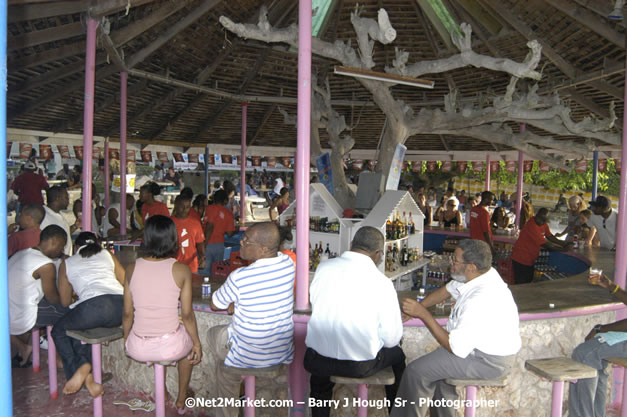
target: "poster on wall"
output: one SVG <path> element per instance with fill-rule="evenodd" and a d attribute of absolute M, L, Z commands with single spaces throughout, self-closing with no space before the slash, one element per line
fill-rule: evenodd
<path fill-rule="evenodd" d="M 524 168 L 524 172 L 531 172 L 533 167 L 533 161 L 531 160 L 525 160 L 523 164 Z"/>
<path fill-rule="evenodd" d="M 70 155 L 69 148 L 67 145 L 58 145 L 57 147 L 58 151 L 61 156 L 62 159 L 70 159 Z"/>
<path fill-rule="evenodd" d="M 27 159 L 30 157 L 32 149 L 32 144 L 28 143 L 20 143 L 19 146 L 20 154 L 20 158 L 23 159 Z"/>
<path fill-rule="evenodd" d="M 583 159 L 585 160 L 580 160 L 576 162 L 575 167 L 575 171 L 578 173 L 582 173 L 586 172 L 588 168 L 588 164 L 587 160 Z"/>
<path fill-rule="evenodd" d="M 472 165 L 473 172 L 478 173 L 482 172 L 484 163 L 483 161 L 474 161 L 473 160 Z"/>
<path fill-rule="evenodd" d="M 126 193 L 133 193 L 135 189 L 136 174 L 126 174 Z M 120 175 L 114 175 L 113 180 L 111 187 L 111 191 L 120 193 L 120 186 L 121 182 Z"/>
<path fill-rule="evenodd" d="M 48 160 L 53 158 L 52 149 L 51 150 L 51 145 L 47 144 L 40 144 L 39 147 L 39 155 L 40 159 Z"/>
<path fill-rule="evenodd" d="M 134 150 L 127 150 L 127 161 L 131 161 L 134 162 L 136 161 L 136 151 Z"/>
<path fill-rule="evenodd" d="M 141 160 L 148 163 L 152 162 L 152 151 L 142 151 L 140 152 L 141 156 Z"/>
<path fill-rule="evenodd" d="M 544 172 L 545 173 L 550 171 L 550 166 L 547 162 L 543 161 L 540 161 L 539 168 L 540 172 Z"/>
<path fill-rule="evenodd" d="M 110 148 L 109 151 L 109 159 L 112 160 L 118 160 L 120 159 L 119 150 L 117 149 Z"/>
<path fill-rule="evenodd" d="M 363 167 L 363 160 L 359 159 L 356 159 L 352 161 L 352 169 L 358 171 L 360 171 Z"/>
<path fill-rule="evenodd" d="M 467 169 L 468 166 L 467 161 L 457 161 L 457 172 L 462 173 L 466 173 Z"/>
<path fill-rule="evenodd" d="M 173 153 L 173 157 L 175 162 L 184 162 L 184 159 L 182 154 L 180 153 Z"/>
<path fill-rule="evenodd" d="M 221 154 L 221 163 L 230 165 L 234 162 L 233 161 L 232 155 Z"/>
<path fill-rule="evenodd" d="M 160 162 L 167 163 L 168 161 L 168 157 L 167 152 L 157 152 L 157 158 L 158 158 Z"/>
<path fill-rule="evenodd" d="M 443 161 L 441 167 L 442 172 L 450 172 L 452 169 L 452 162 L 450 161 Z"/>
<path fill-rule="evenodd" d="M 276 166 L 276 157 L 268 157 L 266 158 L 267 162 L 267 166 L 271 168 L 277 167 Z"/>
<path fill-rule="evenodd" d="M 323 184 L 332 196 L 334 194 L 333 179 L 331 166 L 330 155 L 328 151 L 317 158 L 317 168 L 318 170 L 319 182 Z"/>
<path fill-rule="evenodd" d="M 435 172 L 437 167 L 437 161 L 427 161 L 427 172 Z"/>
<path fill-rule="evenodd" d="M 208 157 L 208 165 L 213 165 L 217 164 L 215 162 L 215 158 L 214 154 L 209 154 Z"/>
<path fill-rule="evenodd" d="M 516 161 L 506 161 L 506 169 L 508 173 L 514 173 L 516 170 L 516 165 L 517 165 Z"/>
<path fill-rule="evenodd" d="M 290 168 L 292 164 L 291 163 L 291 159 L 288 155 L 287 157 L 281 157 L 281 163 L 284 167 L 289 168 Z"/>
<path fill-rule="evenodd" d="M 253 167 L 260 167 L 261 165 L 261 157 L 259 156 L 252 156 L 252 158 L 251 162 Z"/>
<path fill-rule="evenodd" d="M 416 173 L 420 173 L 422 169 L 422 161 L 413 161 L 412 164 L 412 172 Z"/>
<path fill-rule="evenodd" d="M 603 172 L 605 172 L 607 169 L 607 159 L 599 159 L 598 162 L 598 171 Z"/>
<path fill-rule="evenodd" d="M 74 146 L 74 148 L 75 158 L 81 160 L 83 159 L 83 146 Z"/>
<path fill-rule="evenodd" d="M 388 190 L 397 190 L 400 180 L 402 165 L 403 160 L 404 160 L 407 147 L 402 144 L 397 144 L 393 158 L 388 175 L 387 181 L 385 189 Z"/>
<path fill-rule="evenodd" d="M 199 154 L 189 154 L 188 157 L 188 162 L 193 163 L 198 163 L 199 161 Z"/>
<path fill-rule="evenodd" d="M 500 165 L 499 161 L 491 161 L 490 164 L 490 172 L 492 173 L 496 173 L 499 171 Z"/>

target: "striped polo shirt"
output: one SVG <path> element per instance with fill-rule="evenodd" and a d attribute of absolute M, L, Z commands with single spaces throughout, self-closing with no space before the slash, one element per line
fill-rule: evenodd
<path fill-rule="evenodd" d="M 294 357 L 293 334 L 293 293 L 295 273 L 295 267 L 289 256 L 278 252 L 276 257 L 260 259 L 249 266 L 237 269 L 231 273 L 225 283 L 213 296 L 213 304 L 222 309 L 226 309 L 231 302 L 235 302 L 235 310 L 232 321 L 228 328 L 229 341 L 232 345 L 224 363 L 228 366 L 255 368 L 265 367 L 283 363 L 290 363 Z"/>

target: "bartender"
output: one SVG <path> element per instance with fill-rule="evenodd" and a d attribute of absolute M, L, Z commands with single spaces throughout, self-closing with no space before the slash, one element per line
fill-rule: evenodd
<path fill-rule="evenodd" d="M 521 231 L 518 239 L 515 244 L 511 255 L 515 284 L 531 283 L 534 273 L 534 265 L 538 257 L 541 248 L 563 251 L 570 249 L 572 243 L 567 243 L 556 238 L 550 231 L 548 224 L 548 208 L 541 208 L 536 215 L 527 222 Z"/>

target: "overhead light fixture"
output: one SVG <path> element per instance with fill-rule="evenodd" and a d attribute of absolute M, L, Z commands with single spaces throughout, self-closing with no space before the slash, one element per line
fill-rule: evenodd
<path fill-rule="evenodd" d="M 623 8 L 625 1 L 626 0 L 616 0 L 615 5 L 613 11 L 607 17 L 611 20 L 618 21 L 622 21 L 624 17 L 623 14 Z"/>
<path fill-rule="evenodd" d="M 434 87 L 434 81 L 430 80 L 421 79 L 398 75 L 378 72 L 356 68 L 341 66 L 337 66 L 333 68 L 335 74 L 350 76 L 354 77 L 386 82 L 397 84 L 402 84 L 417 87 L 433 89 Z"/>

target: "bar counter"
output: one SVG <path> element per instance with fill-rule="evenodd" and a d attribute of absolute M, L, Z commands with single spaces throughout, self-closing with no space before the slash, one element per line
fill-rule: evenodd
<path fill-rule="evenodd" d="M 582 342 L 594 324 L 616 321 L 616 310 L 624 308 L 607 290 L 587 283 L 588 270 L 565 279 L 528 284 L 510 287 L 519 308 L 522 346 L 505 388 L 480 388 L 476 399 L 497 400 L 495 408 L 478 408 L 476 416 L 550 416 L 551 384 L 538 379 L 524 369 L 524 360 L 560 356 L 570 356 L 575 346 Z M 203 342 L 203 359 L 201 365 L 194 368 L 191 384 L 197 395 L 209 398 L 215 397 L 214 359 L 205 347 L 208 328 L 230 322 L 231 317 L 221 312 L 211 312 L 208 300 L 200 297 L 201 280 L 195 279 L 194 284 L 194 304 L 200 337 Z M 106 371 L 114 372 L 119 379 L 133 391 L 141 390 L 151 394 L 154 385 L 152 369 L 131 360 L 125 356 L 122 342 L 118 341 L 103 348 L 103 363 Z M 420 320 L 414 319 L 404 323 L 403 348 L 409 362 L 437 348 L 438 344 Z M 615 252 L 596 248 L 571 251 L 564 255 L 603 269 L 604 273 L 613 278 Z M 271 381 L 262 381 L 257 384 L 257 398 L 274 399 L 288 399 L 287 380 L 286 374 Z M 167 386 L 171 395 L 176 395 L 177 379 L 175 369 L 170 367 L 167 372 Z M 354 387 L 336 386 L 334 398 L 355 397 L 356 393 Z M 288 416 L 288 409 L 257 409 L 257 416 Z M 356 411 L 351 407 L 332 410 L 332 416 L 354 416 Z M 380 386 L 370 389 L 370 399 L 384 399 L 384 391 Z M 294 319 L 297 325 L 305 326 L 309 319 L 309 314 L 295 314 Z M 369 416 L 386 416 L 388 411 L 371 408 Z M 417 296 L 417 291 L 398 292 L 399 298 Z M 439 324 L 445 325 L 448 310 L 437 316 Z M 216 290 L 224 280 L 212 280 L 212 291 Z M 212 410 L 195 410 L 197 414 L 205 412 Z M 463 410 L 458 410 L 458 416 L 463 415 Z M 459 390 L 461 399 L 465 395 Z"/>

